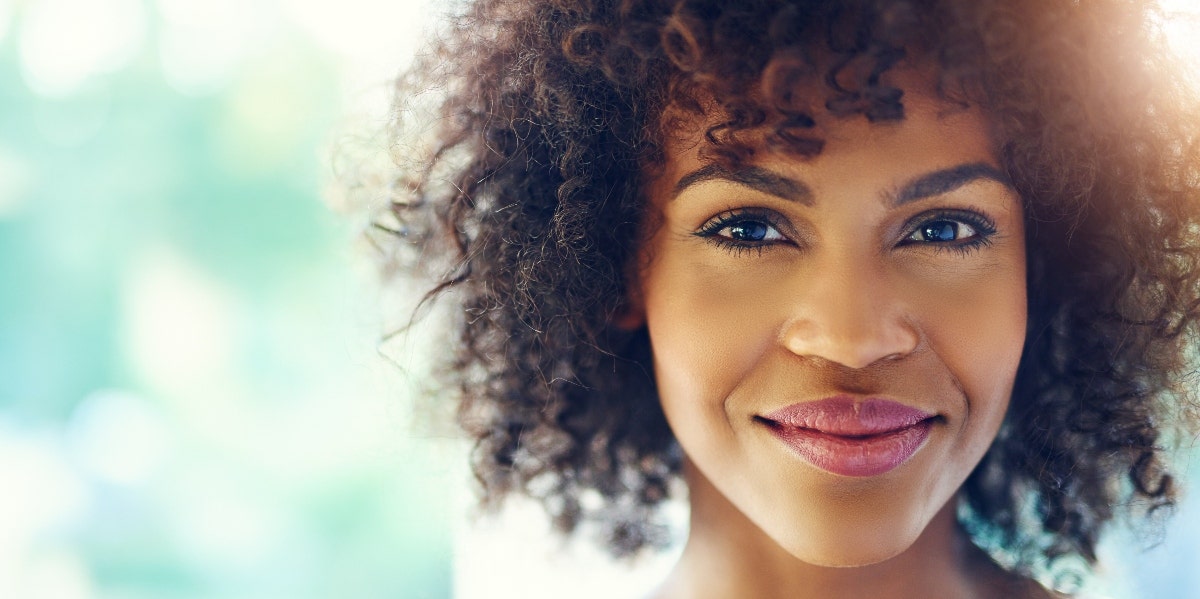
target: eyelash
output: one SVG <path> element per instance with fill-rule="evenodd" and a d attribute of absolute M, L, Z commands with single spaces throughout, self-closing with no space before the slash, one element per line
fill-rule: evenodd
<path fill-rule="evenodd" d="M 929 246 L 935 251 L 950 251 L 965 256 L 976 250 L 991 245 L 996 229 L 994 222 L 989 218 L 974 211 L 957 209 L 944 209 L 922 214 L 906 223 L 904 239 L 897 246 L 921 245 Z M 779 231 L 781 219 L 773 211 L 753 208 L 731 209 L 709 220 L 694 234 L 735 255 L 752 250 L 760 254 L 769 247 L 789 242 L 780 241 L 752 242 L 736 240 L 717 234 L 733 224 L 752 222 L 764 224 Z M 921 227 L 939 221 L 950 221 L 967 225 L 976 231 L 974 236 L 963 242 L 918 242 L 909 240 Z"/>
<path fill-rule="evenodd" d="M 936 252 L 947 251 L 955 252 L 962 256 L 968 256 L 971 252 L 992 245 L 992 238 L 997 231 L 994 221 L 984 215 L 974 211 L 958 209 L 941 209 L 928 213 L 924 213 L 909 221 L 905 228 L 906 233 L 900 245 L 922 245 L 931 246 Z M 937 242 L 916 242 L 908 240 L 920 227 L 938 221 L 950 221 L 964 224 L 975 230 L 975 236 L 965 241 Z"/>
<path fill-rule="evenodd" d="M 737 240 L 717 234 L 722 230 L 731 225 L 744 222 L 759 222 L 767 225 L 779 231 L 780 225 L 780 219 L 772 211 L 750 208 L 728 210 L 707 221 L 694 235 L 704 238 L 718 247 L 736 255 L 749 251 L 756 251 L 760 256 L 767 247 L 781 243 L 777 241 L 761 242 L 750 242 Z"/>

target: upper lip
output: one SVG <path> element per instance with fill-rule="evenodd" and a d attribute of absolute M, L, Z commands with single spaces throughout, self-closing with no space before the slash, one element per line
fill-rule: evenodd
<path fill-rule="evenodd" d="M 775 425 L 814 430 L 828 434 L 843 436 L 863 436 L 880 434 L 905 429 L 935 417 L 935 415 L 890 399 L 872 397 L 864 398 L 846 395 L 838 395 L 819 400 L 793 404 L 773 411 L 760 417 Z"/>

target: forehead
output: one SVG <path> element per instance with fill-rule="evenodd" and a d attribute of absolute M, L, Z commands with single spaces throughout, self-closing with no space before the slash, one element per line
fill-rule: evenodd
<path fill-rule="evenodd" d="M 749 164 L 797 174 L 817 185 L 841 185 L 868 179 L 878 183 L 966 163 L 981 163 L 1000 168 L 991 122 L 978 106 L 951 102 L 941 97 L 930 82 L 931 78 L 915 71 L 897 72 L 894 84 L 903 90 L 904 119 L 872 122 L 860 114 L 841 116 L 825 111 L 812 111 L 813 126 L 803 132 L 804 137 L 821 142 L 821 150 L 813 155 L 798 155 L 792 148 L 768 141 L 775 127 L 770 116 L 764 125 L 737 132 L 734 137 L 743 150 L 737 158 Z M 730 162 L 730 157 L 707 139 L 708 132 L 729 118 L 717 101 L 709 99 L 702 114 L 675 112 L 663 122 L 672 124 L 664 133 L 664 163 L 657 173 L 651 173 L 649 191 L 654 198 L 669 195 L 680 178 L 715 162 Z M 820 88 L 808 86 L 797 91 L 819 99 Z"/>

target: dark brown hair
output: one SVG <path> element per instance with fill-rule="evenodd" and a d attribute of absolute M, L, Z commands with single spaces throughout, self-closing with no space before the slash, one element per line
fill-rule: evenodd
<path fill-rule="evenodd" d="M 715 98 L 725 120 L 707 130 L 709 150 L 725 160 L 742 160 L 755 150 L 737 134 L 766 127 L 770 149 L 814 156 L 823 144 L 811 131 L 817 112 L 880 121 L 904 118 L 903 90 L 887 85 L 887 71 L 903 61 L 938 66 L 938 91 L 949 107 L 977 105 L 992 119 L 1003 167 L 1025 202 L 1030 326 L 1009 413 L 997 441 L 965 485 L 966 524 L 978 542 L 1009 553 L 1020 570 L 1041 559 L 1075 554 L 1091 564 L 1102 527 L 1123 511 L 1142 515 L 1172 504 L 1176 490 L 1165 459 L 1174 432 L 1195 430 L 1189 351 L 1200 313 L 1200 156 L 1196 146 L 1200 115 L 1164 45 L 1153 8 L 1118 0 L 856 0 L 852 1 L 580 0 L 480 0 L 465 8 L 423 58 L 399 80 L 396 134 L 402 139 L 423 126 L 410 118 L 421 102 L 435 96 L 438 127 L 425 142 L 429 155 L 403 164 L 388 214 L 377 222 L 403 271 L 432 279 L 428 297 L 450 302 L 457 337 L 439 374 L 442 401 L 456 402 L 459 422 L 474 442 L 473 467 L 489 506 L 516 491 L 539 499 L 563 532 L 594 521 L 614 554 L 626 554 L 666 541 L 656 510 L 680 472 L 682 456 L 658 405 L 646 332 L 615 328 L 639 235 L 645 175 L 662 162 L 664 141 L 679 124 L 666 114 L 703 115 L 702 98 Z M 802 98 L 797 87 L 815 81 L 826 94 Z"/>

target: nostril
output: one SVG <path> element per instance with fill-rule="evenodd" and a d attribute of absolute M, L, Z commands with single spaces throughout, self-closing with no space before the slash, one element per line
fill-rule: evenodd
<path fill-rule="evenodd" d="M 859 301 L 858 305 L 848 306 L 848 302 L 813 301 L 797 302 L 797 312 L 782 325 L 780 332 L 782 345 L 793 354 L 821 358 L 852 368 L 862 368 L 877 362 L 895 362 L 913 353 L 922 344 L 920 330 L 907 310 L 880 297 L 875 297 L 872 302 Z"/>

